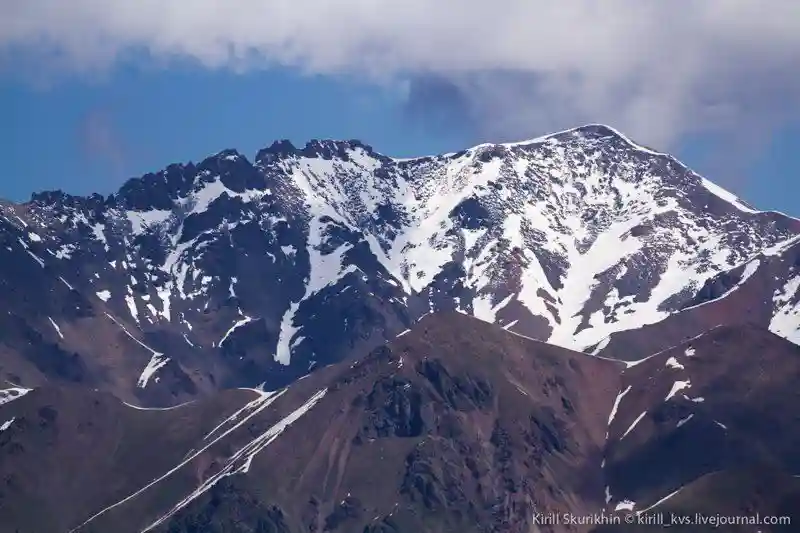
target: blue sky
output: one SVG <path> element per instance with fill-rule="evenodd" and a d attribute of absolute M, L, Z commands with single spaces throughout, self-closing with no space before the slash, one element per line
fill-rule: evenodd
<path fill-rule="evenodd" d="M 6 163 L 7 179 L 0 184 L 0 194 L 18 200 L 27 198 L 32 190 L 59 188 L 79 194 L 97 191 L 110 194 L 124 179 L 162 168 L 171 162 L 198 160 L 230 146 L 250 157 L 273 140 L 287 138 L 298 144 L 314 138 L 359 138 L 395 156 L 423 155 L 462 146 L 468 136 L 431 127 L 407 114 L 402 98 L 389 91 L 348 81 L 305 75 L 285 69 L 239 74 L 184 67 L 164 70 L 128 68 L 100 78 L 62 80 L 53 86 L 37 87 L 25 81 L 5 79 L 0 87 L 0 97 L 8 106 L 12 136 L 0 145 L 0 156 Z"/>
<path fill-rule="evenodd" d="M 544 0 L 502 0 L 504 10 L 482 0 L 469 0 L 468 11 L 457 0 L 396 2 L 377 0 L 369 11 L 357 0 L 343 0 L 334 9 L 319 0 L 301 0 L 291 5 L 275 0 L 238 0 L 237 9 L 219 10 L 216 0 L 197 0 L 189 12 L 178 0 L 139 3 L 134 11 L 125 0 L 116 2 L 28 0 L 0 6 L 0 99 L 4 126 L 0 151 L 4 167 L 0 197 L 23 201 L 35 190 L 60 188 L 72 193 L 111 193 L 126 179 L 178 161 L 198 160 L 230 146 L 249 156 L 275 139 L 357 138 L 390 155 L 405 157 L 455 150 L 484 141 L 518 140 L 590 122 L 609 123 L 644 144 L 673 152 L 684 162 L 757 206 L 800 215 L 795 203 L 800 146 L 800 2 L 774 0 L 769 11 L 734 1 L 696 2 L 692 18 L 674 4 L 647 0 L 607 0 L 601 12 L 588 0 L 577 0 L 570 9 L 554 9 Z"/>

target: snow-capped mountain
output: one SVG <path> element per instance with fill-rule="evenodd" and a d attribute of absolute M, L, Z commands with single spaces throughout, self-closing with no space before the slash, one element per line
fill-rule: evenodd
<path fill-rule="evenodd" d="M 301 149 L 284 140 L 258 152 L 253 162 L 229 149 L 196 164 L 174 165 L 128 182 L 113 196 L 74 197 L 60 192 L 37 193 L 28 204 L 0 206 L 0 283 L 16 289 L 0 296 L 9 313 L 0 326 L 0 343 L 17 358 L 3 368 L 6 379 L 34 384 L 43 379 L 83 380 L 113 387 L 122 398 L 165 403 L 218 387 L 286 384 L 316 366 L 334 362 L 394 336 L 426 313 L 453 309 L 499 325 L 515 333 L 573 349 L 600 352 L 614 336 L 664 321 L 701 303 L 727 296 L 710 288 L 720 279 L 746 279 L 756 268 L 757 256 L 787 247 L 800 233 L 800 221 L 781 214 L 756 210 L 671 157 L 642 147 L 607 126 L 591 125 L 519 143 L 481 145 L 456 153 L 405 160 L 390 158 L 357 141 L 312 141 Z M 782 295 L 765 312 L 774 332 L 791 338 L 797 328 L 792 310 L 798 289 L 786 272 Z"/>

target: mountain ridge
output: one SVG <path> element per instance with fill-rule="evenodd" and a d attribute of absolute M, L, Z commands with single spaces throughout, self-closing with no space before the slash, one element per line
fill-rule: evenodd
<path fill-rule="evenodd" d="M 257 149 L 253 161 L 266 159 L 265 155 L 320 155 L 318 150 L 322 147 L 334 148 L 339 151 L 348 148 L 363 148 L 366 153 L 375 155 L 381 159 L 401 163 L 411 163 L 439 158 L 446 158 L 483 148 L 499 146 L 506 147 L 526 146 L 543 143 L 553 138 L 576 132 L 591 130 L 606 132 L 606 136 L 615 136 L 626 143 L 632 148 L 654 155 L 669 158 L 680 163 L 673 155 L 667 152 L 660 152 L 637 143 L 618 130 L 606 124 L 598 123 L 589 123 L 582 125 L 524 140 L 498 143 L 486 142 L 477 144 L 455 152 L 407 157 L 395 157 L 378 151 L 372 146 L 359 139 L 314 138 L 307 140 L 301 149 L 288 139 L 275 140 L 267 147 Z M 69 193 L 60 189 L 52 189 L 32 192 L 27 203 L 41 201 L 45 203 L 62 202 L 66 200 L 90 200 L 104 202 L 113 198 L 129 185 L 145 181 L 156 174 L 148 173 L 142 176 L 126 179 L 115 192 L 105 195 L 96 192 L 82 195 Z M 220 158 L 248 158 L 234 148 L 224 148 L 206 157 L 196 165 L 192 159 L 182 163 L 171 163 L 164 167 L 164 171 L 174 168 L 180 169 L 202 165 L 207 161 Z M 758 212 L 779 214 L 792 218 L 797 218 L 776 210 L 757 210 L 739 197 L 721 186 L 713 184 L 726 198 L 734 198 L 748 208 Z M 4 203 L 20 203 L 0 199 Z M 328 155 L 334 150 L 328 150 Z"/>
<path fill-rule="evenodd" d="M 198 393 L 228 386 L 290 383 L 313 367 L 340 360 L 359 349 L 378 345 L 429 312 L 457 310 L 527 336 L 579 350 L 598 351 L 607 337 L 629 337 L 628 333 L 670 319 L 703 295 L 705 283 L 768 249 L 781 246 L 800 235 L 800 221 L 774 212 L 758 212 L 668 155 L 639 146 L 616 130 L 602 125 L 589 125 L 517 143 L 483 144 L 452 154 L 401 160 L 381 155 L 357 141 L 310 141 L 300 149 L 283 140 L 259 151 L 252 163 L 233 149 L 224 150 L 196 164 L 177 164 L 126 182 L 115 195 L 77 197 L 58 192 L 38 193 L 30 203 L 0 207 L 7 264 L 19 265 L 5 275 L 8 286 L 35 283 L 82 302 L 83 317 L 55 309 L 44 315 L 34 304 L 20 320 L 45 342 L 78 354 L 74 370 L 59 369 L 65 375 L 95 374 L 94 358 L 105 368 L 110 361 L 74 337 L 81 328 L 94 327 L 114 345 L 104 351 L 140 352 L 140 375 L 131 378 L 122 357 L 106 370 L 128 386 L 113 385 L 126 400 L 144 400 L 154 388 L 152 401 L 183 401 Z M 49 358 L 29 355 L 4 372 L 13 382 L 53 375 Z M 680 339 L 654 338 L 653 352 Z M 26 295 L 20 294 L 6 307 L 19 310 Z M 42 275 L 28 271 L 38 263 Z"/>

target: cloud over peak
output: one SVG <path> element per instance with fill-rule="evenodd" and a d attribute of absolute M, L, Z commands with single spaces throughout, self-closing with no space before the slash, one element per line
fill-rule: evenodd
<path fill-rule="evenodd" d="M 122 0 L 111 2 L 104 0 L 0 0 L 0 51 L 22 51 L 65 69 L 104 69 L 135 51 L 145 51 L 153 60 L 192 59 L 209 68 L 258 69 L 278 65 L 297 67 L 311 73 L 363 76 L 380 83 L 409 83 L 409 105 L 419 113 L 448 95 L 449 114 L 463 114 L 478 137 L 512 139 L 590 122 L 608 122 L 647 144 L 667 148 L 686 135 L 707 133 L 738 136 L 745 129 L 764 136 L 800 115 L 800 3 L 795 0 L 773 0 L 766 4 L 752 0 L 620 0 L 553 2 L 542 0 L 342 0 L 334 3 L 321 0 Z"/>

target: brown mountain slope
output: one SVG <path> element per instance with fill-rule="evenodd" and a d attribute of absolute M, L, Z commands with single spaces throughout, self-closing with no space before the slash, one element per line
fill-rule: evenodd
<path fill-rule="evenodd" d="M 613 505 L 624 500 L 638 502 L 638 510 L 707 473 L 754 464 L 765 464 L 786 473 L 800 473 L 800 351 L 800 347 L 754 326 L 725 326 L 716 328 L 684 344 L 655 355 L 625 371 L 616 412 L 610 425 L 605 470 Z"/>
<path fill-rule="evenodd" d="M 167 411 L 137 411 L 98 393 L 35 391 L 1 408 L 0 415 L 16 417 L 8 430 L 0 435 L 0 474 L 7 484 L 0 505 L 0 531 L 43 533 L 68 530 L 85 533 L 157 531 L 182 532 L 410 532 L 529 531 L 533 509 L 587 513 L 603 507 L 602 458 L 608 414 L 619 386 L 620 365 L 515 336 L 499 328 L 459 314 L 429 315 L 409 331 L 357 363 L 329 366 L 273 395 L 236 391 Z M 249 401 L 249 408 L 207 435 L 218 424 Z M 54 460 L 71 464 L 56 469 Z"/>
<path fill-rule="evenodd" d="M 498 328 L 458 314 L 427 316 L 417 327 L 339 376 L 325 401 L 253 463 L 255 479 L 277 474 L 291 483 L 261 488 L 264 500 L 279 504 L 287 516 L 287 522 L 299 531 L 363 531 L 365 527 L 402 531 L 522 531 L 529 523 L 533 508 L 588 511 L 602 506 L 602 484 L 599 467 L 607 413 L 611 407 L 619 366 L 505 333 Z M 315 427 L 326 427 L 320 438 L 309 438 Z"/>
<path fill-rule="evenodd" d="M 140 410 L 124 404 L 108 394 L 77 388 L 50 387 L 34 390 L 0 407 L 0 454 L 0 531 L 18 531 L 27 533 L 64 532 L 80 517 L 89 515 L 105 502 L 118 500 L 127 495 L 131 488 L 145 485 L 180 461 L 216 424 L 253 399 L 255 393 L 238 390 L 222 392 L 213 398 L 199 401 L 166 411 Z M 192 472 L 186 471 L 187 482 L 192 482 Z"/>

